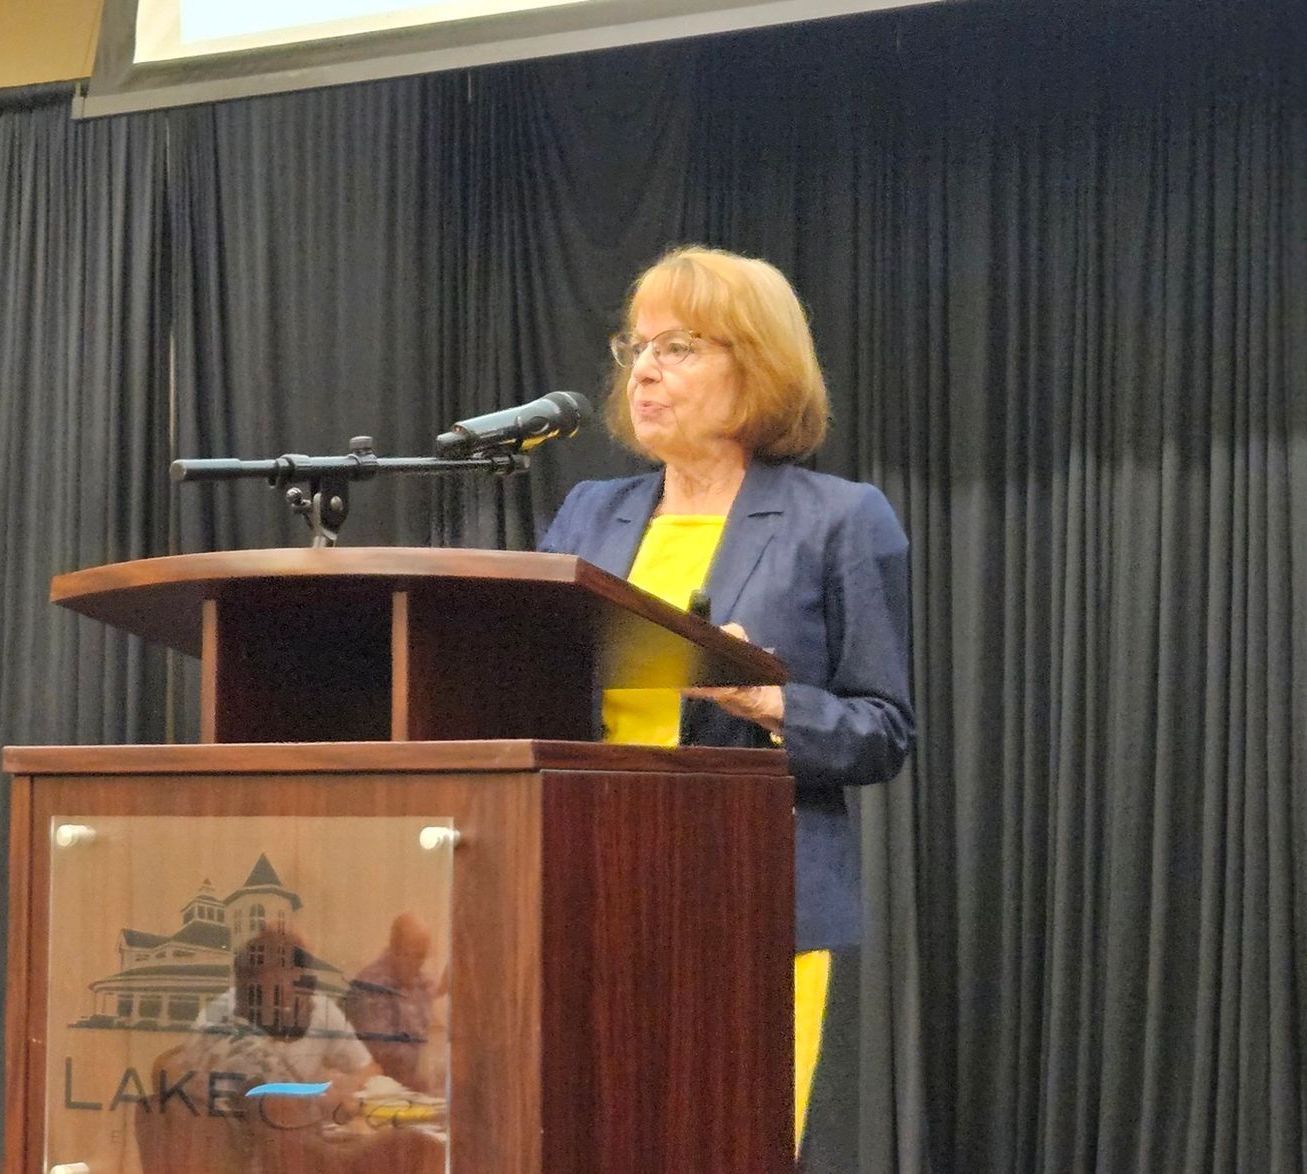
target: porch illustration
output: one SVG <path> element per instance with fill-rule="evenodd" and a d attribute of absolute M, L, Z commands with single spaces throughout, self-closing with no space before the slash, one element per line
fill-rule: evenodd
<path fill-rule="evenodd" d="M 209 1004 L 234 989 L 239 961 L 244 985 L 242 1004 L 247 1009 L 253 1026 L 276 1031 L 286 1026 L 314 996 L 341 1002 L 351 985 L 338 968 L 313 954 L 294 935 L 293 918 L 302 907 L 300 895 L 285 886 L 265 854 L 261 854 L 242 886 L 221 899 L 207 878 L 180 911 L 180 926 L 170 935 L 123 927 L 117 938 L 118 971 L 91 983 L 93 1011 L 69 1027 L 147 1031 L 181 1031 L 191 1029 Z"/>

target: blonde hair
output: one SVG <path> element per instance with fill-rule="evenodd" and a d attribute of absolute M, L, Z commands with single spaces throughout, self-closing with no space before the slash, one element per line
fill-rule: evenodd
<path fill-rule="evenodd" d="M 775 460 L 800 458 L 818 449 L 825 436 L 829 401 L 805 312 L 786 276 L 769 263 L 722 250 L 693 246 L 670 250 L 635 280 L 626 305 L 624 323 L 630 330 L 642 309 L 656 307 L 674 314 L 685 328 L 729 345 L 740 377 L 741 392 L 728 427 L 731 435 L 754 455 Z M 625 395 L 631 370 L 615 366 L 604 412 L 611 433 L 627 447 L 642 453 L 632 428 Z"/>

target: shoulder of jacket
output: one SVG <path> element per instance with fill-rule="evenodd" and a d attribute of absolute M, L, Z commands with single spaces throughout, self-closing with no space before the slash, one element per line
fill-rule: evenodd
<path fill-rule="evenodd" d="M 582 481 L 577 484 L 568 492 L 563 504 L 575 507 L 585 505 L 598 506 L 618 501 L 631 492 L 639 488 L 658 474 L 650 473 L 620 478 Z"/>
<path fill-rule="evenodd" d="M 855 481 L 829 473 L 815 471 L 798 466 L 789 466 L 785 472 L 785 480 L 791 493 L 809 495 L 820 500 L 828 507 L 855 512 L 861 509 L 890 509 L 889 504 L 880 488 L 868 482 Z"/>

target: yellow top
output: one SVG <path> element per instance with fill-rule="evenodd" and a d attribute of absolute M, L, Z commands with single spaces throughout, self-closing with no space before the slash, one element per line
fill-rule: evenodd
<path fill-rule="evenodd" d="M 723 515 L 658 515 L 651 519 L 627 579 L 634 585 L 686 611 L 692 592 L 703 585 L 726 522 Z M 602 711 L 605 741 L 626 744 L 673 746 L 679 743 L 680 695 L 675 689 L 614 689 L 605 691 Z"/>

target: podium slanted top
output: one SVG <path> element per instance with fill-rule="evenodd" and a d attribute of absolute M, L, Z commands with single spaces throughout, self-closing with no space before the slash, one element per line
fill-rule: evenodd
<path fill-rule="evenodd" d="M 51 581 L 51 601 L 87 617 L 198 658 L 204 649 L 204 602 L 261 610 L 283 607 L 298 614 L 316 598 L 344 601 L 349 611 L 389 610 L 396 594 L 425 599 L 438 610 L 448 601 L 465 622 L 469 611 L 501 640 L 506 632 L 532 636 L 523 643 L 538 649 L 539 629 L 551 629 L 562 644 L 583 643 L 594 647 L 597 687 L 675 687 L 685 685 L 774 684 L 787 680 L 784 665 L 772 654 L 736 638 L 573 555 L 469 549 L 335 547 L 322 549 L 282 548 L 196 553 L 110 564 L 58 575 Z"/>

